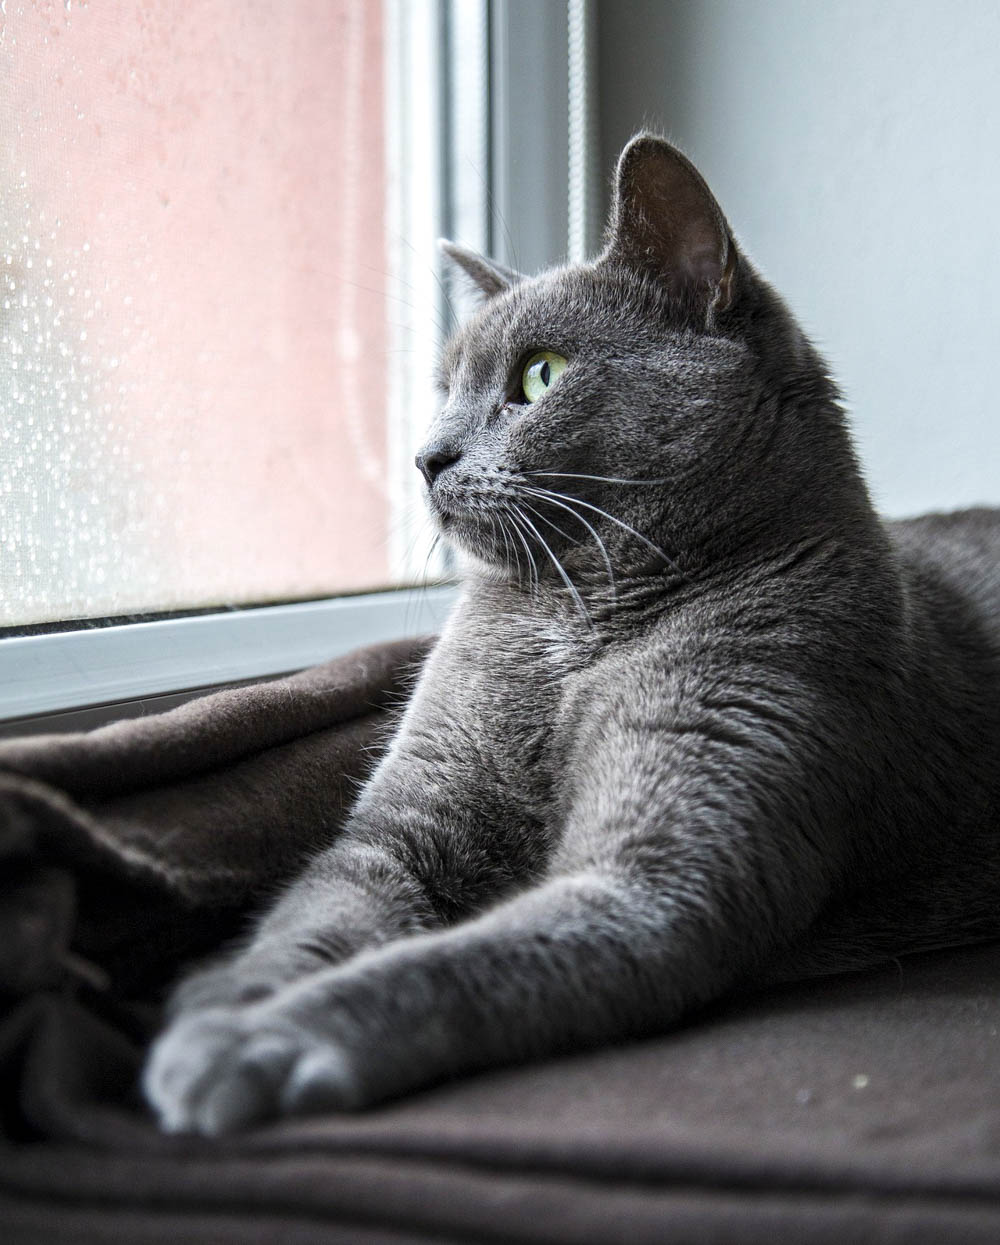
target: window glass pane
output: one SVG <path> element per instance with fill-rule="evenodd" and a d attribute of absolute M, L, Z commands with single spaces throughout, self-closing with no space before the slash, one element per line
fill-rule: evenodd
<path fill-rule="evenodd" d="M 388 342 L 383 6 L 375 0 L 290 0 L 288 4 L 106 0 L 19 3 L 0 4 L 0 625 L 311 596 L 391 582 L 386 422 Z"/>

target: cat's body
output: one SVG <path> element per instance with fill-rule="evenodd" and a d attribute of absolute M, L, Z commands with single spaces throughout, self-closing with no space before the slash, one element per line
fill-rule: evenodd
<path fill-rule="evenodd" d="M 736 251 L 720 213 L 694 169 L 662 141 L 643 136 L 622 155 L 608 250 L 596 263 L 524 281 L 473 255 L 451 251 L 487 294 L 485 306 L 450 347 L 442 368 L 447 401 L 420 462 L 440 526 L 472 559 L 459 603 L 427 665 L 388 754 L 368 784 L 346 829 L 266 917 L 244 952 L 183 984 L 145 1086 L 166 1127 L 216 1133 L 274 1114 L 361 1105 L 477 1068 L 662 1030 L 702 1002 L 771 977 L 860 965 L 905 951 L 1000 933 L 1000 512 L 976 511 L 883 526 L 872 511 L 825 368 L 774 295 Z"/>

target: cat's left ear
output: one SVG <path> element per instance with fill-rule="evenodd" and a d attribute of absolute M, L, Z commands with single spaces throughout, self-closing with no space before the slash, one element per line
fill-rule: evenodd
<path fill-rule="evenodd" d="M 469 276 L 482 293 L 488 298 L 507 291 L 523 279 L 520 274 L 467 248 L 445 239 L 441 239 L 438 244 L 442 252 Z"/>
<path fill-rule="evenodd" d="M 709 322 L 736 302 L 738 254 L 721 209 L 697 169 L 675 148 L 657 135 L 640 134 L 627 145 L 619 159 L 605 255 L 647 271 L 666 282 L 673 292 Z"/>

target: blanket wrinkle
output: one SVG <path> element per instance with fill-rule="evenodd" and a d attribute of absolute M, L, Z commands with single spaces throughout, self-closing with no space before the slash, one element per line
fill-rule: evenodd
<path fill-rule="evenodd" d="M 664 1038 L 482 1075 L 359 1115 L 287 1121 L 218 1142 L 159 1134 L 139 1098 L 138 1078 L 146 1045 L 158 1025 L 163 989 L 192 958 L 210 953 L 239 933 L 252 910 L 338 831 L 431 642 L 423 639 L 376 646 L 281 680 L 217 692 L 167 712 L 82 733 L 6 741 L 0 744 L 0 1235 L 5 1245 L 77 1240 L 94 1245 L 190 1245 L 359 1242 L 423 1245 L 438 1241 L 640 1245 L 922 1242 L 1000 1241 L 1000 945 L 968 947 L 911 959 L 880 972 L 795 983 L 723 1004 Z"/>
<path fill-rule="evenodd" d="M 376 646 L 355 655 L 351 661 L 335 660 L 282 679 L 225 690 L 183 704 L 163 713 L 115 722 L 88 732 L 36 736 L 0 741 L 0 770 L 32 777 L 91 802 L 207 772 L 246 757 L 370 713 L 384 711 L 407 686 L 410 673 L 424 655 L 430 642 L 424 638 Z"/>
<path fill-rule="evenodd" d="M 0 911 L 0 990 L 20 995 L 75 975 L 133 990 L 146 978 L 150 989 L 175 971 L 183 958 L 215 944 L 247 905 L 288 878 L 310 853 L 335 834 L 382 742 L 391 708 L 408 686 L 430 642 L 425 638 L 377 646 L 279 680 L 217 692 L 158 715 L 115 723 L 87 732 L 0 741 L 0 853 L 8 880 Z M 25 862 L 48 869 L 47 882 L 16 873 Z"/>

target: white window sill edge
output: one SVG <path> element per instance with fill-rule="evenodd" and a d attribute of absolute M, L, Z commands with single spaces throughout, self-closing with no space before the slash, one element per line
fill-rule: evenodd
<path fill-rule="evenodd" d="M 159 697 L 167 699 L 148 708 L 164 708 L 192 694 L 223 685 L 290 673 L 334 658 L 354 648 L 400 638 L 439 632 L 458 593 L 454 587 L 403 590 L 91 629 L 0 639 L 0 735 L 95 724 L 96 712 L 85 715 L 72 712 L 102 706 L 122 706 L 122 713 L 107 713 L 108 718 L 148 711 L 145 701 Z M 128 702 L 141 702 L 129 712 Z"/>

